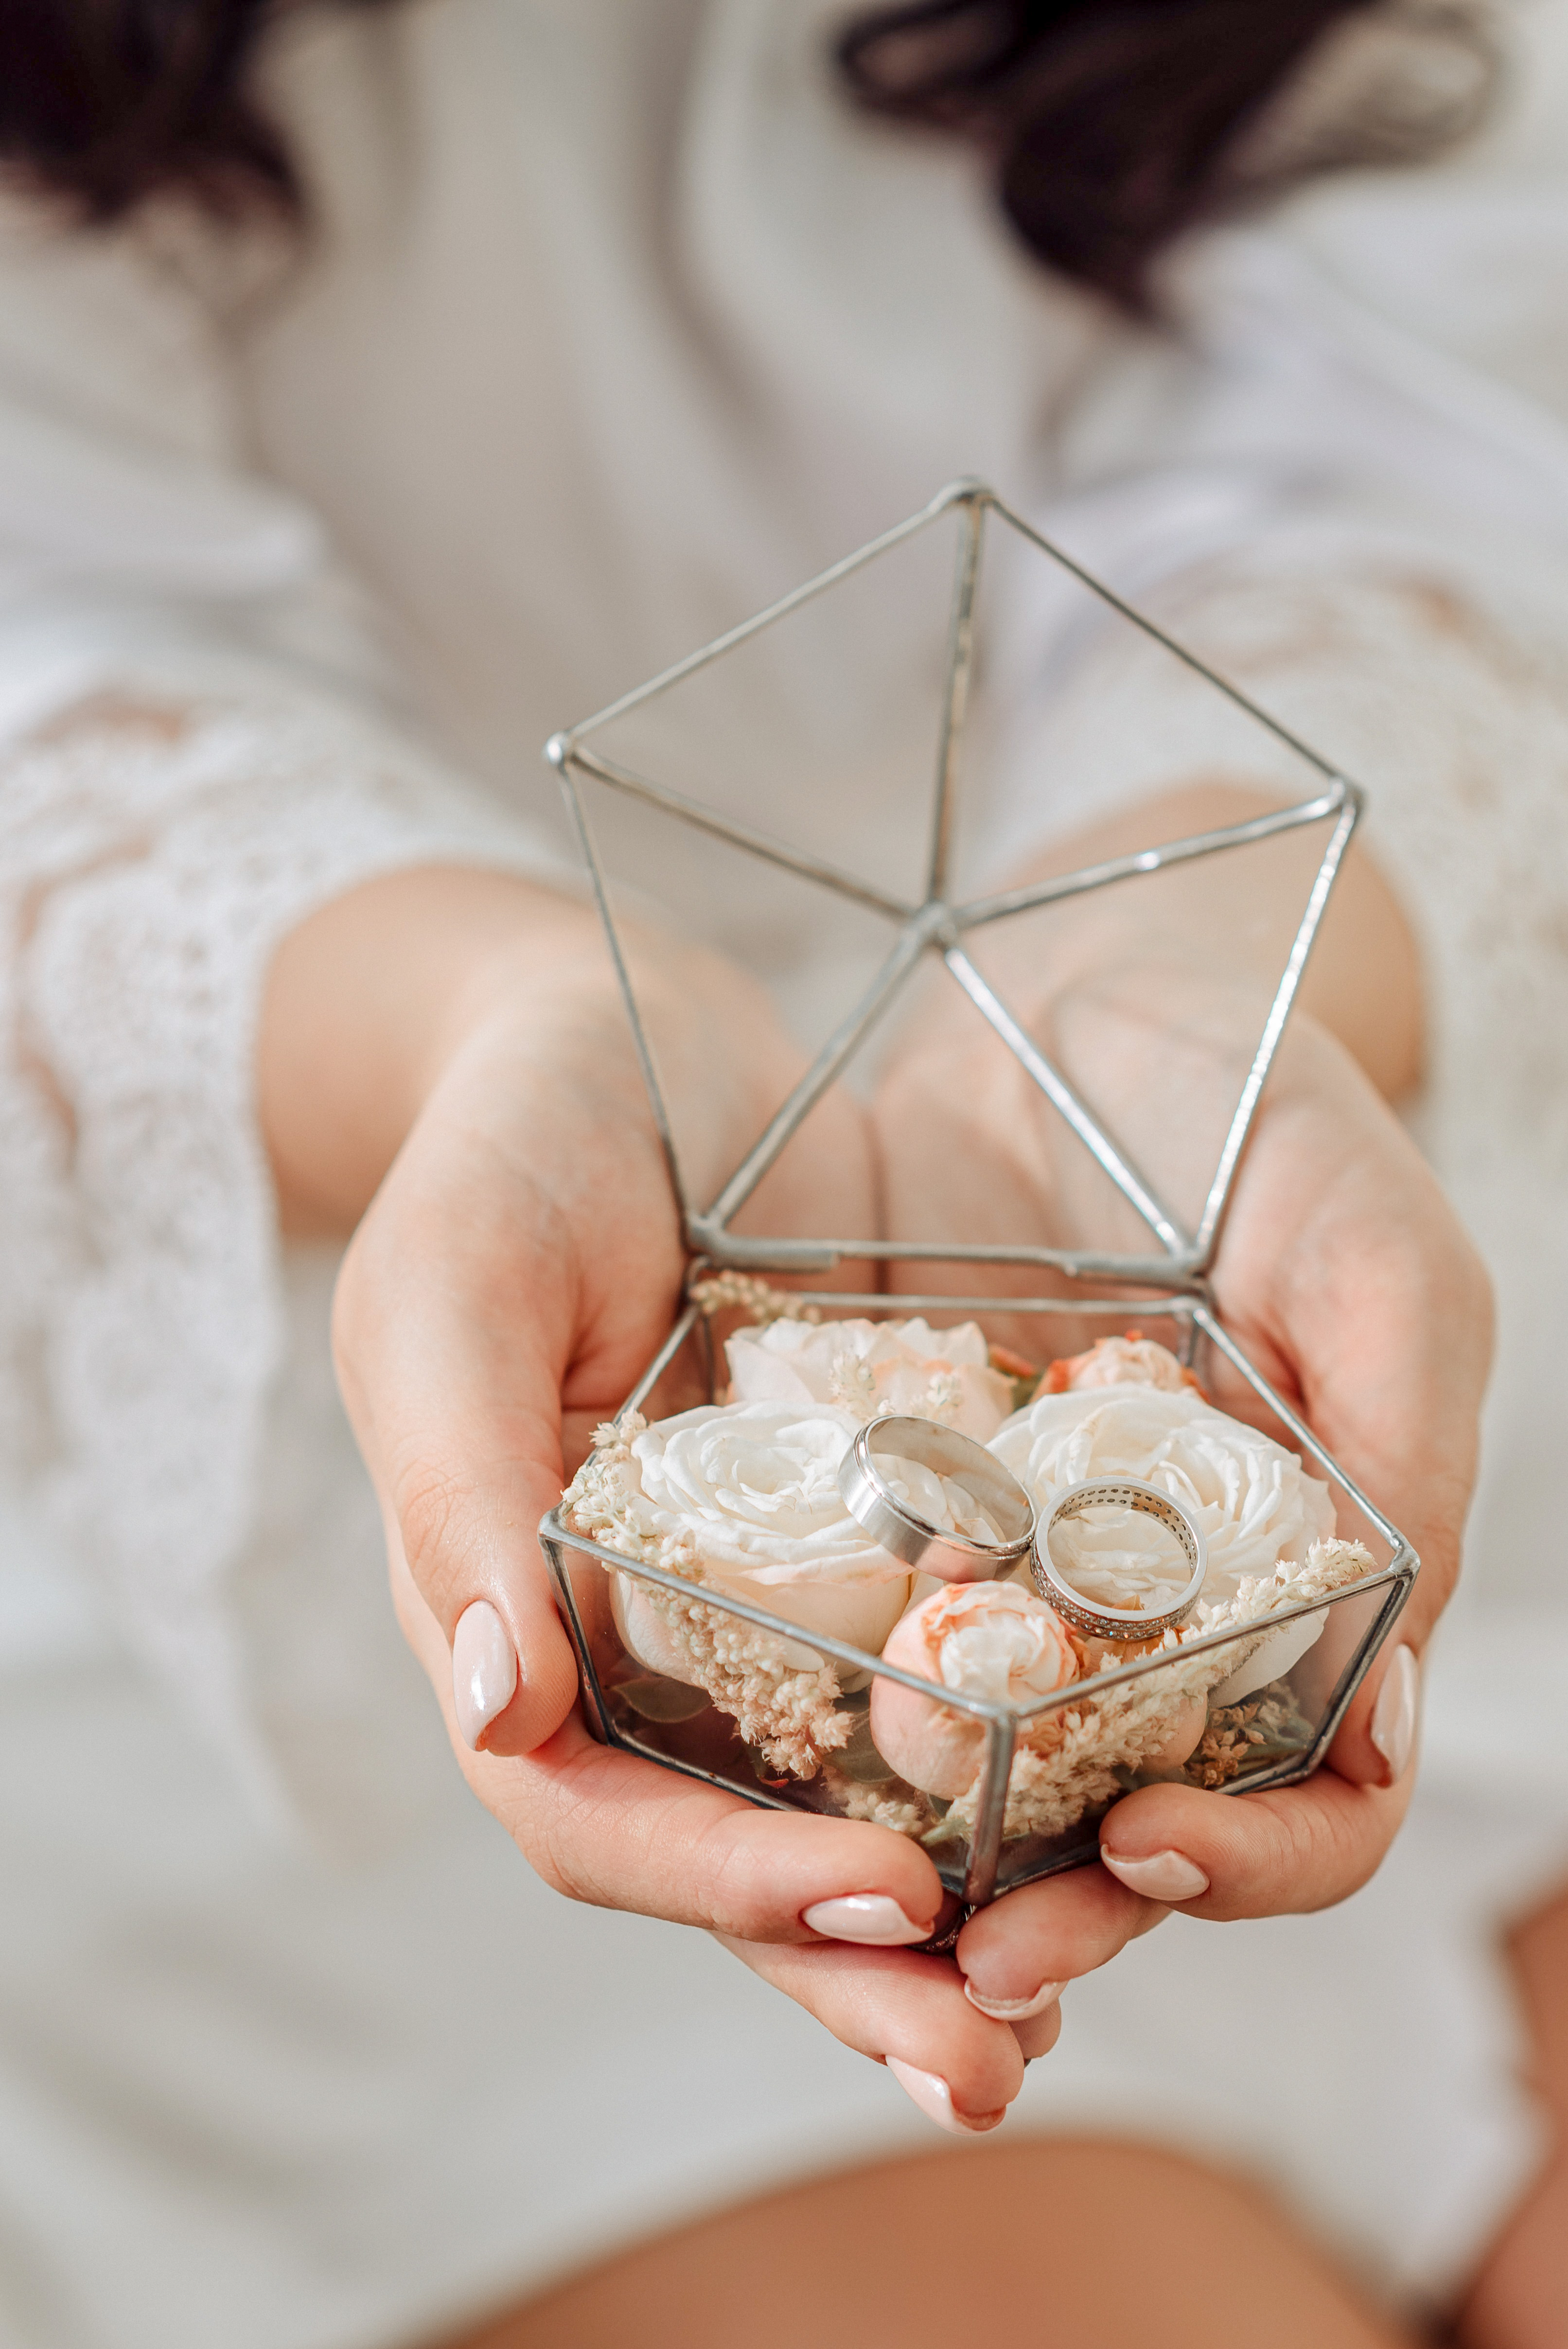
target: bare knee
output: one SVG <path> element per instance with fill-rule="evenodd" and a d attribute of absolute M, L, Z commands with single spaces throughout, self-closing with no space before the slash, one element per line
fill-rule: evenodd
<path fill-rule="evenodd" d="M 449 2349 L 609 2349 L 634 2337 L 645 2349 L 786 2349 L 823 2337 L 909 2349 L 944 2349 L 985 2328 L 1023 2349 L 1212 2349 L 1216 2337 L 1266 2331 L 1273 2349 L 1398 2349 L 1399 2341 L 1253 2186 L 1173 2154 L 1126 2142 L 1021 2138 L 1017 2143 L 943 2150 L 825 2177 L 717 2214 L 614 2258 Z"/>

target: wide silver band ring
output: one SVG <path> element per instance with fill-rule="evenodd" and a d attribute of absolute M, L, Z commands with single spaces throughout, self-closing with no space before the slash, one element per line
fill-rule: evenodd
<path fill-rule="evenodd" d="M 1140 1480 L 1122 1477 L 1086 1480 L 1065 1490 L 1055 1503 L 1037 1537 L 1031 1557 L 1031 1571 L 1037 1592 L 1061 1618 L 1083 1635 L 1115 1640 L 1148 1640 L 1181 1625 L 1191 1612 L 1202 1590 L 1207 1567 L 1206 1540 L 1192 1516 L 1168 1494 Z M 1068 1584 L 1052 1559 L 1049 1546 L 1052 1530 L 1064 1519 L 1100 1505 L 1130 1506 L 1155 1518 L 1173 1532 L 1191 1567 L 1189 1579 L 1174 1603 L 1159 1612 L 1109 1608 L 1088 1600 Z"/>
<path fill-rule="evenodd" d="M 887 1415 L 860 1429 L 838 1469 L 838 1488 L 851 1516 L 883 1548 L 904 1563 L 945 1581 L 975 1581 L 995 1578 L 1032 1550 L 1037 1512 L 1023 1486 L 985 1445 L 939 1423 L 913 1416 Z M 994 1543 L 942 1528 L 922 1517 L 893 1492 L 878 1457 L 908 1460 L 959 1485 L 1002 1537 Z"/>

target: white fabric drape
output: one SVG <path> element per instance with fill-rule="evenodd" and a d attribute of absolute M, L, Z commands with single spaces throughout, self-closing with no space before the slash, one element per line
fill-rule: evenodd
<path fill-rule="evenodd" d="M 1568 187 L 1534 92 L 1568 82 L 1563 9 L 1535 13 L 1531 105 L 1462 165 L 1305 198 L 1280 225 L 1217 238 L 1183 268 L 1180 333 L 1136 329 L 1039 272 L 997 228 L 977 165 L 846 115 L 822 58 L 836 8 L 751 0 L 424 0 L 294 23 L 269 70 L 317 199 L 310 241 L 223 240 L 175 217 L 80 237 L 11 197 L 0 220 L 0 1512 L 1 1837 L 38 1930 L 0 1942 L 0 2334 L 36 2349 L 368 2344 L 417 2332 L 732 2184 L 916 2135 L 892 2086 L 668 1929 L 563 1913 L 468 1806 L 386 1615 L 374 1512 L 330 1387 L 326 1262 L 279 1251 L 252 1094 L 259 994 L 275 943 L 314 906 L 377 871 L 454 857 L 551 873 L 567 846 L 539 742 L 968 472 L 984 474 L 1374 788 L 1374 830 L 1429 957 L 1435 1042 L 1421 1133 L 1495 1260 L 1505 1336 L 1470 1614 L 1439 1659 L 1433 1793 L 1396 1868 L 1345 1916 L 1222 1936 L 1172 1926 L 1069 2004 L 1068 2054 L 1030 2080 L 1028 2113 L 1189 2128 L 1270 2168 L 1401 2291 L 1460 2271 L 1532 2156 L 1485 1934 L 1559 1849 L 1551 1723 L 1518 1707 L 1489 1794 L 1459 1655 L 1508 1656 L 1512 1604 L 1554 1605 L 1556 1394 L 1538 1297 L 1568 1289 L 1550 1207 L 1568 1170 L 1568 331 L 1535 295 L 1568 240 Z M 942 568 L 912 557 L 815 634 L 781 638 L 698 710 L 696 786 L 873 867 L 899 853 L 940 630 Z M 1212 706 L 1178 692 L 1040 577 L 996 641 L 994 716 L 965 843 L 975 870 L 1234 749 Z M 774 978 L 806 1031 L 862 965 L 865 938 L 719 869 L 685 841 L 630 834 L 637 883 Z M 1350 2142 L 1270 2033 L 1281 2000 L 1324 2023 L 1366 2107 Z M 1253 2054 L 1212 2060 L 1201 2035 L 1130 2036 L 1129 2016 L 1198 1982 Z M 1420 2107 L 1399 2102 L 1408 2056 L 1362 1984 L 1384 1967 L 1439 2061 Z M 86 1823 L 93 1782 L 111 1785 L 112 1856 Z M 1412 1937 L 1429 1957 L 1430 2001 L 1409 1992 Z M 37 1767 L 43 1727 L 77 1763 Z"/>

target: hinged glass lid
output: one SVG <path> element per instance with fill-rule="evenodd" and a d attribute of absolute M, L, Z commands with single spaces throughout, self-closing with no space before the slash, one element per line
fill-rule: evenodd
<path fill-rule="evenodd" d="M 721 1267 L 825 1269 L 841 1257 L 1047 1267 L 1068 1274 L 1176 1288 L 1200 1281 L 1210 1265 L 1256 1106 L 1362 805 L 1361 792 L 1324 757 L 1048 540 L 985 485 L 958 481 L 912 517 L 551 742 L 603 916 L 691 1249 Z M 1236 1064 L 1234 1090 L 1176 1185 L 1071 1045 L 1042 1035 L 988 968 L 988 944 L 1033 923 L 1048 955 L 1050 930 L 1100 892 L 1144 892 L 1154 919 L 1161 875 L 1200 859 L 1227 858 L 1238 922 L 1246 916 L 1248 859 L 1285 856 L 1300 871 L 1299 917 L 1279 942 L 1278 983 L 1257 999 L 1255 1040 Z M 975 1056 L 1007 1054 L 1114 1207 L 1102 1239 L 1033 1232 L 981 1240 L 962 1230 L 800 1236 L 736 1226 L 758 1186 L 833 1085 L 873 1067 L 889 1034 L 931 987 L 942 987 L 973 1021 Z M 695 1197 L 622 942 L 616 909 L 678 830 L 684 839 L 679 911 L 697 923 L 716 905 L 765 976 L 777 921 L 762 880 L 805 903 L 819 996 L 804 1017 L 804 1069 L 715 1194 Z M 1138 664 L 1156 664 L 1168 758 L 1200 757 L 1207 775 L 1266 782 L 1276 803 L 1244 819 L 1007 886 L 997 843 L 1038 843 L 1095 817 L 1106 734 L 1137 730 Z M 885 583 L 893 621 L 870 633 L 859 622 Z M 1075 690 L 1096 723 L 1075 733 L 1070 709 Z"/>

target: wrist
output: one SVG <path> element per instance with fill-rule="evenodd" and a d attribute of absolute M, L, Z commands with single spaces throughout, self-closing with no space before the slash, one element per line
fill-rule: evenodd
<path fill-rule="evenodd" d="M 525 880 L 480 870 L 426 867 L 377 877 L 317 910 L 283 942 L 272 966 L 263 1003 L 258 1058 L 259 1110 L 285 1228 L 293 1233 L 345 1236 L 353 1228 L 422 1109 L 453 1063 L 512 1003 L 563 998 L 576 990 L 614 992 L 596 919 L 589 907 Z"/>
<path fill-rule="evenodd" d="M 999 987 L 1037 999 L 1093 986 L 1111 974 L 1141 965 L 1155 987 L 1165 971 L 1182 988 L 1207 978 L 1259 1000 L 1259 1025 L 1274 993 L 1306 905 L 1310 881 L 1327 840 L 1324 825 L 1221 854 L 1202 857 L 1002 923 L 991 934 Z M 1303 974 L 1297 1002 L 1343 1043 L 1387 1100 L 1402 1100 L 1419 1081 L 1425 1044 L 1423 992 L 1418 951 L 1398 895 L 1358 840 L 1351 844 Z M 1057 843 L 1010 877 L 1021 886 L 1265 813 L 1281 804 L 1279 792 L 1233 777 L 1189 781 Z"/>
<path fill-rule="evenodd" d="M 266 995 L 260 1058 L 262 1118 L 286 1230 L 298 1235 L 348 1236 L 416 1124 L 449 1112 L 467 1127 L 483 1124 L 533 1165 L 576 1149 L 661 1151 L 616 974 L 593 906 L 524 881 L 480 871 L 429 867 L 371 881 L 309 918 L 277 954 Z M 717 956 L 652 929 L 624 924 L 622 942 L 693 1195 L 715 1190 L 799 1075 L 799 1059 L 761 988 Z M 508 1113 L 508 1102 L 531 1104 L 526 1133 Z"/>

